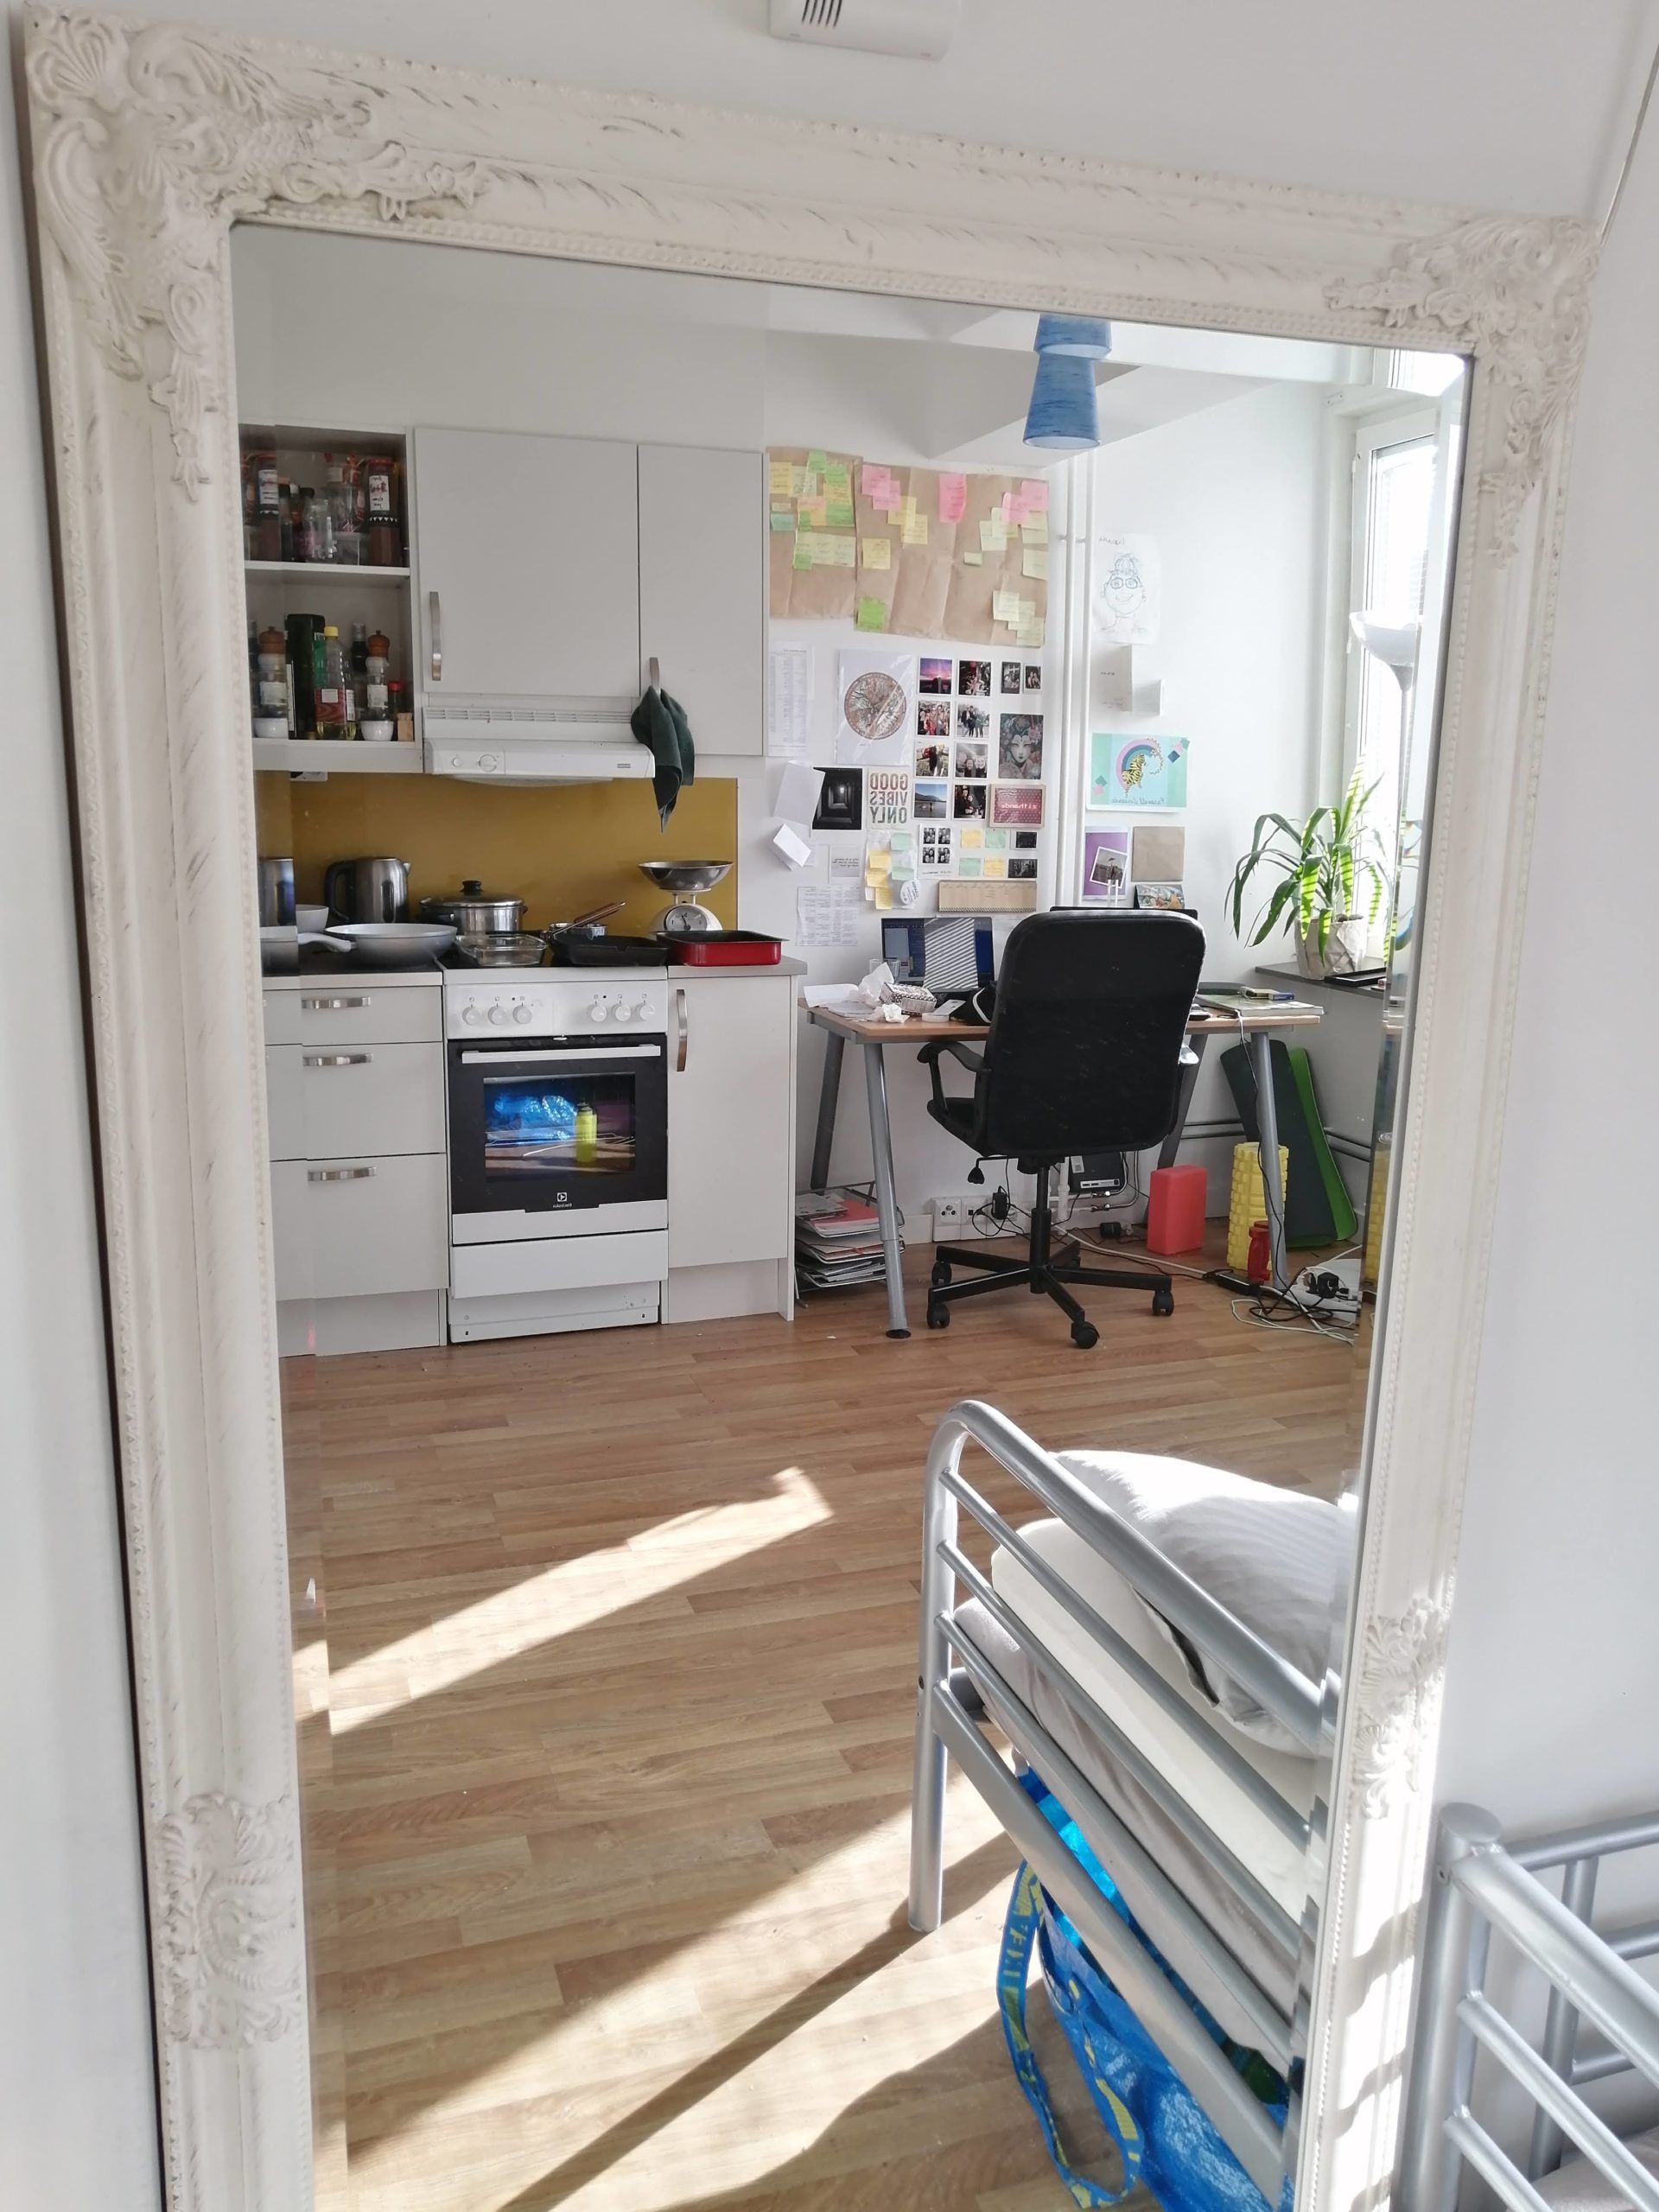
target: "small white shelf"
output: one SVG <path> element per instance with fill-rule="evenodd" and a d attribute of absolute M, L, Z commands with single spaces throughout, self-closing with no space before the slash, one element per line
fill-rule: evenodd
<path fill-rule="evenodd" d="M 304 579 L 308 582 L 325 580 L 371 587 L 394 587 L 408 582 L 411 573 L 408 566 L 353 565 L 316 562 L 293 562 L 248 559 L 244 563 L 247 575 Z"/>
<path fill-rule="evenodd" d="M 251 739 L 254 769 L 300 772 L 333 772 L 368 774 L 417 774 L 422 772 L 422 748 L 416 742 L 304 740 Z"/>

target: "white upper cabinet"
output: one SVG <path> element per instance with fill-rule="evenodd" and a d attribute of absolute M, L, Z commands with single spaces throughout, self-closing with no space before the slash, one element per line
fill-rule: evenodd
<path fill-rule="evenodd" d="M 764 677 L 766 563 L 764 460 L 759 453 L 649 444 L 639 448 L 639 643 L 643 663 L 657 658 L 664 688 L 683 706 L 699 754 L 760 756 L 764 747 Z"/>
<path fill-rule="evenodd" d="M 639 627 L 637 448 L 632 443 L 490 432 L 423 429 L 415 434 L 415 505 L 422 652 L 418 676 L 433 706 L 453 696 L 537 696 L 632 702 L 639 696 Z"/>

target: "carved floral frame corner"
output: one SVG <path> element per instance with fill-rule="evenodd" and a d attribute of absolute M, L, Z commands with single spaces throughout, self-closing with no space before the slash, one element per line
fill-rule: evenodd
<path fill-rule="evenodd" d="M 1380 1318 L 1368 1435 L 1369 1480 L 1298 2184 L 1302 2212 L 1382 2202 L 1393 2153 L 1427 1802 L 1489 1244 L 1573 400 L 1584 353 L 1596 242 L 1573 222 L 1489 216 L 1128 169 L 1090 161 L 759 116 L 735 116 L 85 13 L 42 10 L 27 26 L 26 60 L 79 814 L 118 1415 L 133 1613 L 166 2177 L 174 2212 L 292 2212 L 309 2202 L 311 2105 L 245 721 L 228 236 L 238 220 L 1368 344 L 1457 350 L 1473 357 L 1467 462 L 1411 1046 L 1410 1103 L 1395 1146 L 1387 1313 Z"/>

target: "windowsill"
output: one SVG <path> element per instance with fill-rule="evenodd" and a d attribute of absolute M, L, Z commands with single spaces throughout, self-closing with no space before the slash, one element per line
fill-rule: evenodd
<path fill-rule="evenodd" d="M 1385 973 L 1379 973 L 1362 984 L 1305 976 L 1294 962 L 1284 963 L 1259 963 L 1253 972 L 1276 983 L 1287 980 L 1300 989 L 1327 994 L 1342 998 L 1362 1000 L 1383 997 Z"/>

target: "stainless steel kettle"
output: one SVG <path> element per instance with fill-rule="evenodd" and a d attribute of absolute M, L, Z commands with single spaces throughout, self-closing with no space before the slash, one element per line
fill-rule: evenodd
<path fill-rule="evenodd" d="M 261 927 L 292 927 L 296 921 L 294 863 L 291 856 L 261 856 L 257 862 L 258 914 Z"/>
<path fill-rule="evenodd" d="M 354 923 L 406 921 L 409 918 L 409 865 L 396 857 L 367 857 L 332 862 L 325 871 L 324 893 L 332 914 L 342 921 Z"/>

